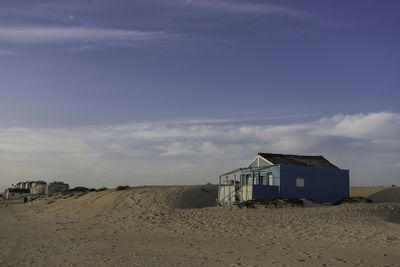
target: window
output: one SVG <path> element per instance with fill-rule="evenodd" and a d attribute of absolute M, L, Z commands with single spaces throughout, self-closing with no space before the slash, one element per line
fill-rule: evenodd
<path fill-rule="evenodd" d="M 296 186 L 299 187 L 304 187 L 304 178 L 302 177 L 297 177 L 296 180 Z"/>
<path fill-rule="evenodd" d="M 265 172 L 261 172 L 260 175 L 260 180 L 261 184 L 265 186 L 268 185 L 267 174 Z"/>
<path fill-rule="evenodd" d="M 271 187 L 273 184 L 273 178 L 272 173 L 268 173 L 268 183 Z"/>
<path fill-rule="evenodd" d="M 259 173 L 255 173 L 254 176 L 254 185 L 259 185 Z"/>
<path fill-rule="evenodd" d="M 247 185 L 252 185 L 253 183 L 253 177 L 250 175 L 252 174 L 248 174 L 246 175 L 247 179 Z"/>

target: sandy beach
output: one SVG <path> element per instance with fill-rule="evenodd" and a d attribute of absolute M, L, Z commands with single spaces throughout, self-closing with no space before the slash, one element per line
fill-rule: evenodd
<path fill-rule="evenodd" d="M 2 204 L 0 210 L 0 266 L 217 266 L 400 266 L 400 203 L 345 204 L 337 206 L 324 206 L 268 208 L 260 205 L 255 208 L 215 207 L 216 186 L 182 186 L 177 187 L 139 187 L 121 191 L 111 190 L 87 193 L 81 196 L 74 194 L 59 195 L 32 201 L 25 204 Z"/>

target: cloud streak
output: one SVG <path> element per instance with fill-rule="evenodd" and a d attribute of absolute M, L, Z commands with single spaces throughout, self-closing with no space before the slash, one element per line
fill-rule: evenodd
<path fill-rule="evenodd" d="M 328 25 L 333 23 L 316 15 L 312 13 L 296 9 L 291 8 L 281 5 L 266 3 L 258 4 L 260 3 L 253 3 L 248 1 L 216 0 L 192 0 L 184 2 L 184 3 L 189 6 L 222 12 L 250 14 L 253 15 L 268 15 L 277 16 L 285 18 L 306 21 L 312 21 L 317 22 Z"/>
<path fill-rule="evenodd" d="M 161 31 L 126 30 L 118 29 L 104 29 L 100 28 L 78 27 L 15 27 L 9 26 L 11 27 L 0 27 L 0 42 L 6 43 L 27 44 L 99 44 L 124 45 L 147 41 L 151 41 L 170 38 L 174 35 Z"/>
<path fill-rule="evenodd" d="M 145 123 L 74 129 L 44 129 L 40 130 L 23 128 L 0 129 L 0 173 L 2 178 L 0 186 L 4 187 L 20 177 L 35 177 L 47 179 L 63 178 L 75 184 L 95 186 L 104 181 L 111 187 L 123 183 L 138 185 L 149 184 L 186 184 L 214 182 L 219 173 L 237 167 L 243 166 L 258 152 L 292 153 L 305 154 L 322 154 L 341 167 L 350 169 L 353 184 L 392 184 L 398 181 L 400 170 L 398 159 L 400 155 L 400 114 L 396 113 L 383 112 L 379 113 L 346 115 L 340 114 L 305 123 L 294 123 L 282 125 L 267 124 L 249 125 L 212 121 L 212 123 Z"/>
<path fill-rule="evenodd" d="M 17 55 L 18 53 L 14 51 L 5 49 L 0 49 L 0 56 L 10 56 Z"/>
<path fill-rule="evenodd" d="M 254 13 L 265 14 L 274 14 L 286 16 L 290 16 L 299 17 L 308 16 L 308 13 L 285 7 L 280 5 L 263 3 L 264 4 L 259 4 L 253 3 L 246 1 L 247 2 L 220 0 L 193 0 L 191 1 L 186 1 L 186 4 L 193 6 L 208 8 L 219 9 L 223 11 L 233 12 L 231 11 L 242 12 Z"/>

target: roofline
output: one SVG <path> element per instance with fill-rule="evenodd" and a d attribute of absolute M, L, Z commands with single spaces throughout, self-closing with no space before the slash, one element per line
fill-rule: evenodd
<path fill-rule="evenodd" d="M 256 158 L 259 156 L 260 157 L 264 160 L 272 165 L 276 165 L 276 164 L 272 162 L 265 158 L 261 155 L 259 155 L 264 153 L 259 152 L 261 153 L 258 153 Z"/>
<path fill-rule="evenodd" d="M 258 171 L 263 169 L 267 169 L 275 166 L 279 166 L 281 164 L 274 164 L 269 166 L 268 166 L 252 167 L 254 168 L 248 167 L 249 168 L 244 168 L 241 170 L 248 171 L 253 171 L 251 170 Z"/>
<path fill-rule="evenodd" d="M 320 156 L 322 157 L 331 164 L 333 164 L 331 165 L 337 168 L 338 169 L 342 169 L 340 168 L 335 164 L 334 164 L 329 160 L 322 155 Z"/>
<path fill-rule="evenodd" d="M 269 161 L 260 155 L 261 154 L 270 154 L 277 155 L 288 156 L 309 157 L 321 157 L 331 164 L 333 166 L 338 169 L 341 169 L 335 164 L 334 164 L 322 155 L 303 155 L 289 154 L 273 153 L 267 153 L 259 152 L 257 155 L 261 157 L 265 160 L 269 162 L 271 161 Z M 290 164 L 285 164 L 288 165 L 292 165 Z M 272 164 L 274 164 L 273 162 Z"/>
<path fill-rule="evenodd" d="M 228 172 L 220 175 L 219 177 L 220 177 L 231 174 L 237 172 L 242 171 L 246 171 L 257 170 L 266 169 L 274 166 L 278 166 L 280 164 L 274 164 L 270 166 L 266 166 L 254 167 L 253 168 L 249 167 L 239 168 Z"/>
<path fill-rule="evenodd" d="M 306 155 L 290 154 L 274 153 L 260 152 L 256 155 L 265 154 L 281 155 L 288 156 L 303 156 L 318 157 L 316 156 L 320 157 L 323 157 L 323 155 Z"/>
<path fill-rule="evenodd" d="M 259 152 L 257 155 L 247 166 L 250 167 L 251 164 L 259 157 L 260 157 L 268 163 L 272 165 L 274 165 L 274 163 L 273 163 L 267 159 L 261 156 Z"/>
<path fill-rule="evenodd" d="M 230 171 L 220 175 L 219 177 L 220 177 L 234 173 L 242 170 L 246 168 L 237 168 L 237 169 Z"/>

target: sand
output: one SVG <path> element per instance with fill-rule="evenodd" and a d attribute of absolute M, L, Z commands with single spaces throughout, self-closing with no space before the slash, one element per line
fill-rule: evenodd
<path fill-rule="evenodd" d="M 368 196 L 369 199 L 376 203 L 394 203 L 392 202 L 400 203 L 400 187 L 394 187 L 392 188 L 388 188 L 384 190 L 377 192 Z"/>
<path fill-rule="evenodd" d="M 351 187 L 350 190 L 350 195 L 355 197 L 359 196 L 367 198 L 375 203 L 400 203 L 400 187 L 385 187 L 379 186 L 381 187 L 375 186 L 377 187 Z"/>
<path fill-rule="evenodd" d="M 67 195 L 38 200 L 24 204 L 0 205 L 0 266 L 210 266 L 400 266 L 400 203 L 347 204 L 334 206 L 268 208 L 258 206 L 254 209 L 214 206 L 216 188 L 212 186 L 191 187 L 143 187 L 120 191 L 91 192 L 81 196 Z"/>
<path fill-rule="evenodd" d="M 350 187 L 350 196 L 357 196 L 364 197 L 368 197 L 374 194 L 384 190 L 388 189 L 388 187 L 378 186 L 359 186 L 357 187 Z"/>

